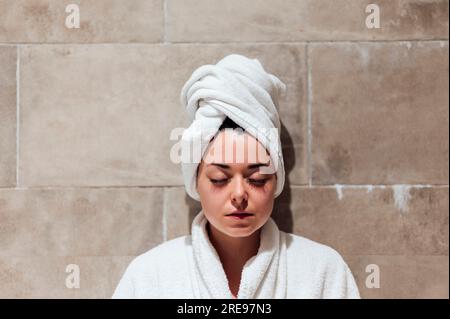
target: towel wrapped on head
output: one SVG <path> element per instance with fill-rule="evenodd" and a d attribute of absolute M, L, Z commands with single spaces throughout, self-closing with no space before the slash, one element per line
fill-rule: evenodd
<path fill-rule="evenodd" d="M 225 118 L 229 118 L 258 140 L 266 149 L 276 170 L 277 182 L 275 198 L 281 193 L 285 183 L 285 175 L 280 136 L 281 127 L 278 111 L 278 97 L 286 92 L 286 85 L 275 76 L 265 71 L 259 60 L 250 58 L 237 54 L 232 54 L 225 57 L 214 65 L 204 65 L 196 69 L 182 88 L 180 97 L 182 106 L 186 109 L 191 124 L 182 134 L 182 171 L 186 190 L 189 196 L 196 200 L 200 200 L 196 187 L 196 176 L 197 168 L 211 139 L 218 131 Z M 193 154 L 194 158 L 187 154 L 193 145 L 200 148 L 199 152 Z"/>

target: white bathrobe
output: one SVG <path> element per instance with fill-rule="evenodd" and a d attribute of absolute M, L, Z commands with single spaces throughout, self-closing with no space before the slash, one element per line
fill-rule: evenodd
<path fill-rule="evenodd" d="M 261 229 L 260 247 L 257 254 L 247 261 L 243 268 L 237 299 L 246 299 L 320 298 L 360 298 L 357 286 L 349 268 L 338 252 L 327 246 L 299 236 L 280 231 L 271 217 Z M 225 299 L 233 299 L 225 273 L 218 255 L 209 239 L 206 228 L 207 220 L 201 210 L 192 222 L 192 235 L 184 236 L 165 242 L 137 257 L 130 263 L 113 294 L 113 298 L 130 298 Z"/>

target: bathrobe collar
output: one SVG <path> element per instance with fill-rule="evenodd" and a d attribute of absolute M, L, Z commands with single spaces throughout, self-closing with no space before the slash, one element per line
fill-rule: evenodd
<path fill-rule="evenodd" d="M 275 298 L 285 298 L 286 294 L 286 246 L 284 233 L 279 231 L 277 226 L 271 216 L 261 229 L 260 246 L 256 255 L 250 258 L 245 264 L 243 268 L 237 299 L 264 298 L 272 299 Z M 194 275 L 196 283 L 196 294 L 200 298 L 229 299 L 233 298 L 228 284 L 228 280 L 217 252 L 209 239 L 206 227 L 208 222 L 203 212 L 201 210 L 194 219 L 192 223 L 192 243 L 194 262 Z"/>

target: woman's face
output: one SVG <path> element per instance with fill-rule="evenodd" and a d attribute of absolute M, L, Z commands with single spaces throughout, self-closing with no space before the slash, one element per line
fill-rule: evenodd
<path fill-rule="evenodd" d="M 274 196 L 276 185 L 276 175 L 273 169 L 273 164 L 264 146 L 249 134 L 227 129 L 220 131 L 214 140 L 210 143 L 200 164 L 197 177 L 197 187 L 203 211 L 208 221 L 219 231 L 232 237 L 247 237 L 264 225 L 270 216 L 273 208 Z M 243 218 L 228 215 L 236 211 L 249 212 L 250 216 Z M 258 167 L 262 165 L 267 166 L 271 169 L 270 174 L 263 174 Z"/>

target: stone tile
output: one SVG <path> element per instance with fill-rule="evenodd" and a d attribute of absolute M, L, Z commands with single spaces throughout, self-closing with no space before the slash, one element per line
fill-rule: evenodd
<path fill-rule="evenodd" d="M 153 188 L 121 188 L 102 189 L 95 188 L 91 189 L 4 189 L 0 190 L 0 255 L 2 259 L 13 256 L 112 256 L 137 255 L 145 252 L 163 241 L 162 234 L 162 190 Z"/>
<path fill-rule="evenodd" d="M 0 46 L 0 133 L 0 187 L 7 186 L 15 186 L 16 182 L 16 71 L 17 51 L 16 47 L 8 46 Z"/>
<path fill-rule="evenodd" d="M 309 51 L 312 80 L 312 140 L 313 184 L 448 184 L 449 174 L 448 168 L 449 138 L 448 132 L 449 106 L 448 41 L 440 42 L 425 42 L 312 44 Z"/>
<path fill-rule="evenodd" d="M 0 258 L 0 280 L 2 284 L 0 287 L 0 298 L 54 298 L 58 299 L 63 298 L 111 298 L 117 283 L 120 280 L 122 273 L 134 256 L 112 257 L 103 256 L 101 257 L 16 257 Z M 79 288 L 68 288 L 66 285 L 66 279 L 70 281 L 73 275 L 73 268 L 66 268 L 70 265 L 74 265 L 78 266 L 79 272 Z"/>
<path fill-rule="evenodd" d="M 172 187 L 170 188 L 164 188 L 165 195 L 164 196 L 164 204 L 166 223 L 166 239 L 169 240 L 182 236 L 189 235 L 191 232 L 191 227 L 194 217 L 201 211 L 201 203 L 192 199 L 187 194 L 184 187 Z"/>
<path fill-rule="evenodd" d="M 287 171 L 291 183 L 304 185 L 307 181 L 306 144 L 307 129 L 305 49 L 304 45 L 136 45 L 129 47 L 120 45 L 82 46 L 73 45 L 25 46 L 21 49 L 21 132 L 19 164 L 21 186 L 108 186 L 112 185 L 141 186 L 183 186 L 180 164 L 170 161 L 171 148 L 179 141 L 169 140 L 171 131 L 176 128 L 186 128 L 189 121 L 179 102 L 180 90 L 196 67 L 209 63 L 216 63 L 227 54 L 239 53 L 258 58 L 269 72 L 274 73 L 288 85 L 288 92 L 280 102 L 280 112 L 284 126 L 282 137 L 285 146 Z"/>
<path fill-rule="evenodd" d="M 0 0 L 0 42 L 39 43 L 86 43 L 119 42 L 127 43 L 134 42 L 159 42 L 163 40 L 164 28 L 164 21 L 163 0 L 131 0 L 127 1 L 115 0 L 83 0 L 77 1 L 80 17 L 80 28 L 66 28 L 66 19 L 73 11 L 66 12 L 66 6 L 71 3 L 54 0 Z"/>
<path fill-rule="evenodd" d="M 449 299 L 449 261 L 448 256 L 397 256 L 375 255 L 353 255 L 351 256 L 343 256 L 352 271 L 359 288 L 360 294 L 362 298 L 371 299 L 377 299 L 381 298 L 388 299 L 404 299 L 408 298 L 415 299 L 444 298 Z M 366 280 L 370 280 L 374 274 L 372 266 L 366 270 L 367 265 L 377 265 L 379 270 L 379 288 L 369 288 L 366 285 Z"/>
<path fill-rule="evenodd" d="M 131 262 L 136 256 L 113 256 L 108 264 L 109 268 L 108 269 L 108 273 L 109 277 L 108 278 L 109 288 L 106 295 L 106 298 L 111 298 L 120 280 L 124 274 L 127 268 Z"/>
<path fill-rule="evenodd" d="M 448 255 L 449 243 L 448 186 L 432 188 L 414 188 L 395 191 L 390 188 L 373 188 L 372 190 L 364 188 L 343 188 L 338 192 L 334 187 L 292 188 L 292 203 L 285 203 L 284 207 L 289 206 L 293 216 L 292 232 L 332 247 L 342 254 L 355 255 Z"/>
<path fill-rule="evenodd" d="M 179 42 L 267 41 L 339 40 L 377 40 L 386 39 L 390 40 L 419 39 L 448 39 L 448 1 L 444 0 L 427 1 L 407 0 L 384 0 L 375 2 L 380 6 L 380 29 L 367 29 L 365 22 L 368 15 L 365 8 L 370 2 L 362 0 L 259 0 L 243 2 L 238 0 L 221 1 L 217 0 L 170 0 L 167 6 L 167 37 L 170 41 Z"/>

